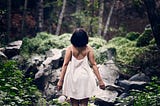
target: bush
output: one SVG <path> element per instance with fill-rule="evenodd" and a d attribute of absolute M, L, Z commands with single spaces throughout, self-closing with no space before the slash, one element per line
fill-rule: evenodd
<path fill-rule="evenodd" d="M 153 81 L 147 86 L 146 87 L 144 91 L 132 91 L 131 94 L 134 98 L 134 106 L 159 106 L 160 104 L 160 85 L 155 82 L 157 81 Z M 156 80 L 157 80 L 157 79 L 155 76 Z"/>
<path fill-rule="evenodd" d="M 59 36 L 48 34 L 45 32 L 40 32 L 42 33 L 37 33 L 37 36 L 31 39 L 27 38 L 25 38 L 24 37 L 22 46 L 21 50 L 21 54 L 24 55 L 28 55 L 28 56 L 32 54 L 33 53 L 42 54 L 46 53 L 44 52 L 52 48 L 57 48 L 61 49 L 67 47 L 70 43 L 70 41 L 69 40 L 71 35 L 69 34 L 64 34 L 60 36 Z"/>
<path fill-rule="evenodd" d="M 151 29 L 147 28 L 149 29 L 147 29 L 141 34 L 137 40 L 137 42 L 136 46 L 138 47 L 142 47 L 146 46 L 150 44 L 150 42 L 153 38 L 151 34 L 152 33 Z"/>
<path fill-rule="evenodd" d="M 7 61 L 2 63 L 0 63 L 0 68 L 1 66 L 0 73 L 0 105 L 2 106 L 6 105 L 11 106 L 28 106 L 32 105 L 38 101 L 38 98 L 40 98 L 40 94 L 36 86 L 32 83 L 32 79 L 30 78 L 24 78 L 22 71 L 21 71 L 17 68 L 16 63 L 15 61 Z"/>
<path fill-rule="evenodd" d="M 137 32 L 129 32 L 128 34 L 127 32 L 126 38 L 132 41 L 136 40 L 138 38 L 140 34 Z"/>
<path fill-rule="evenodd" d="M 131 70 L 134 68 L 125 67 L 127 66 L 132 66 L 137 67 L 142 66 L 142 63 L 139 63 L 139 59 L 137 57 L 141 56 L 142 54 L 148 50 L 148 48 L 146 47 L 136 47 L 136 41 L 131 41 L 126 38 L 122 37 L 116 37 L 112 39 L 107 43 L 106 48 L 115 48 L 116 50 L 117 56 L 116 54 L 115 60 L 116 58 L 117 65 L 118 63 L 120 67 L 118 68 L 121 68 L 122 71 L 129 74 L 134 74 L 137 72 L 135 71 Z M 122 67 L 123 65 L 124 67 Z"/>

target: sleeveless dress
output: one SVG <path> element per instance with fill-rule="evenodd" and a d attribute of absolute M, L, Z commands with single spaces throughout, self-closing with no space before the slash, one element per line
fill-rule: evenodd
<path fill-rule="evenodd" d="M 93 96 L 94 96 L 94 92 L 96 91 L 98 87 L 96 83 L 96 78 L 89 64 L 87 55 L 82 59 L 76 59 L 73 55 L 73 51 L 72 53 L 72 57 L 70 63 L 68 65 L 64 79 L 64 81 L 62 89 L 62 94 L 63 94 L 68 97 L 76 99 L 80 99 L 89 98 Z"/>

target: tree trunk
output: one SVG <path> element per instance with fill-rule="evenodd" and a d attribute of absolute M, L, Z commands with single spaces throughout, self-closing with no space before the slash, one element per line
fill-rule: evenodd
<path fill-rule="evenodd" d="M 25 34 L 25 30 L 24 29 L 26 16 L 26 11 L 28 2 L 29 1 L 25 0 L 24 4 L 23 15 L 22 21 L 21 32 L 21 36 L 24 36 Z"/>
<path fill-rule="evenodd" d="M 103 19 L 104 5 L 104 0 L 100 0 L 100 4 L 99 13 L 99 24 L 98 31 L 98 35 L 101 35 L 102 34 L 103 24 Z"/>
<path fill-rule="evenodd" d="M 44 24 L 43 19 L 44 21 L 43 17 L 44 19 L 43 12 L 43 0 L 39 0 L 38 7 L 38 32 L 42 32 L 43 30 L 43 22 Z"/>
<path fill-rule="evenodd" d="M 9 41 L 9 36 L 11 36 L 11 0 L 8 0 L 8 10 L 7 8 L 8 14 L 8 22 L 7 35 L 5 35 L 5 43 L 7 44 Z"/>
<path fill-rule="evenodd" d="M 76 12 L 80 12 L 82 8 L 82 1 L 81 0 L 77 0 L 76 3 Z"/>
<path fill-rule="evenodd" d="M 156 9 L 156 5 L 155 0 L 143 0 L 147 10 L 148 16 L 149 21 L 151 25 L 153 35 L 155 39 L 157 45 L 160 49 L 160 17 L 157 10 Z"/>
<path fill-rule="evenodd" d="M 91 4 L 91 20 L 90 21 L 88 34 L 91 36 L 93 36 L 93 24 L 92 26 L 93 22 L 94 14 L 95 9 L 94 6 L 95 0 L 90 0 Z"/>
<path fill-rule="evenodd" d="M 106 22 L 105 29 L 104 30 L 103 37 L 105 38 L 107 34 L 110 22 L 111 17 L 114 9 L 115 1 L 116 0 L 113 0 L 113 3 L 110 10 L 107 21 Z"/>
<path fill-rule="evenodd" d="M 62 10 L 59 17 L 58 22 L 57 28 L 56 31 L 56 35 L 59 35 L 60 33 L 62 22 L 64 15 L 66 4 L 66 0 L 63 0 L 63 3 Z"/>

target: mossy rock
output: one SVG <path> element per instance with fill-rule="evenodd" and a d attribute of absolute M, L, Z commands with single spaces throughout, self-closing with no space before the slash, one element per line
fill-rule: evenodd
<path fill-rule="evenodd" d="M 136 46 L 139 47 L 143 47 L 149 45 L 151 40 L 153 39 L 152 32 L 153 31 L 149 28 L 148 28 L 138 37 Z"/>
<path fill-rule="evenodd" d="M 128 34 L 127 32 L 126 38 L 132 41 L 136 40 L 140 35 L 138 32 L 129 32 Z"/>

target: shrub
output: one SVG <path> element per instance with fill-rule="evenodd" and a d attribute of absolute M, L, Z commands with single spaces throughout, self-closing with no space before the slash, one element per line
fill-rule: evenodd
<path fill-rule="evenodd" d="M 137 62 L 140 60 L 136 57 L 138 57 L 142 54 L 148 50 L 148 48 L 146 47 L 136 47 L 136 41 L 131 41 L 126 38 L 122 37 L 116 37 L 112 39 L 107 43 L 106 48 L 115 48 L 116 50 L 117 56 L 116 54 L 116 59 L 117 65 L 118 63 L 120 67 L 118 68 L 121 68 L 122 71 L 129 74 L 134 74 L 137 72 L 132 70 L 134 68 L 125 67 L 128 66 L 132 66 L 137 67 L 142 66 L 142 63 Z"/>
<path fill-rule="evenodd" d="M 32 83 L 32 79 L 30 78 L 24 78 L 22 71 L 21 71 L 17 68 L 16 63 L 15 61 L 7 61 L 2 63 L 0 63 L 0 68 L 1 66 L 0 73 L 0 105 L 2 106 L 6 105 L 11 106 L 28 106 L 32 105 L 38 101 L 38 98 L 40 98 L 40 94 L 36 86 Z"/>
<path fill-rule="evenodd" d="M 46 53 L 44 52 L 52 48 L 57 48 L 61 49 L 66 47 L 70 44 L 69 37 L 70 39 L 70 34 L 64 34 L 60 36 L 59 36 L 48 34 L 45 32 L 40 32 L 42 33 L 37 33 L 37 36 L 31 39 L 27 38 L 25 38 L 24 37 L 22 46 L 21 50 L 21 54 L 24 55 L 31 55 L 33 53 L 42 54 Z"/>
<path fill-rule="evenodd" d="M 153 38 L 151 34 L 152 33 L 151 29 L 147 28 L 149 29 L 145 29 L 145 31 L 138 37 L 136 46 L 138 47 L 142 47 L 146 46 L 150 44 L 150 42 Z"/>
<path fill-rule="evenodd" d="M 126 38 L 132 41 L 136 40 L 138 38 L 140 34 L 137 32 L 129 32 L 128 34 L 127 32 Z"/>
<path fill-rule="evenodd" d="M 145 90 L 141 91 L 132 91 L 131 94 L 134 98 L 134 106 L 159 106 L 160 104 L 160 85 L 155 82 L 157 81 L 153 81 L 147 86 L 146 86 Z M 156 76 L 155 79 L 157 80 Z"/>

